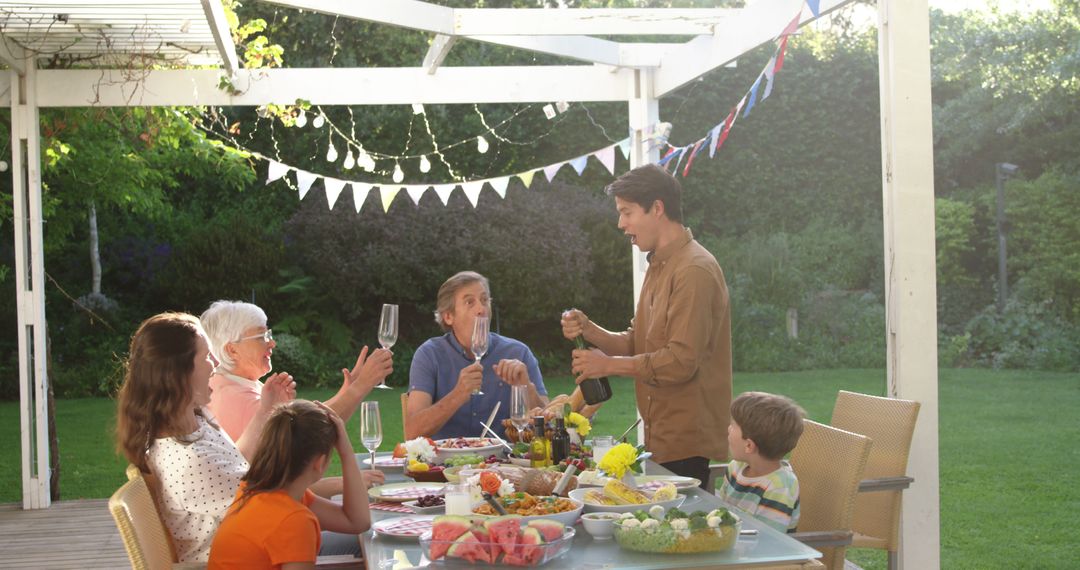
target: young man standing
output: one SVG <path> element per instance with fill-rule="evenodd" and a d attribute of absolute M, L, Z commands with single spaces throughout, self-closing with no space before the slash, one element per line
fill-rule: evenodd
<path fill-rule="evenodd" d="M 605 189 L 614 198 L 619 217 L 618 227 L 643 251 L 648 253 L 648 266 L 634 318 L 626 331 L 616 333 L 601 328 L 576 309 L 565 313 L 561 322 L 564 336 L 571 340 L 580 334 L 597 349 L 573 351 L 573 369 L 579 384 L 583 379 L 610 376 L 626 376 L 634 378 L 638 410 L 644 422 L 646 450 L 653 452 L 653 459 L 675 473 L 700 479 L 703 486 L 708 482 L 710 460 L 728 460 L 726 431 L 730 421 L 732 373 L 729 298 L 724 276 L 714 257 L 694 239 L 689 229 L 682 225 L 681 187 L 678 181 L 659 166 L 649 164 L 625 173 Z"/>

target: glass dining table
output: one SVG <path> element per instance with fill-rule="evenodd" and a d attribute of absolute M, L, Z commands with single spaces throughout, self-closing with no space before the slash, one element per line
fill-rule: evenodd
<path fill-rule="evenodd" d="M 545 569 L 587 570 L 594 569 L 645 570 L 707 568 L 824 569 L 819 560 L 821 553 L 782 533 L 776 531 L 749 515 L 741 514 L 743 532 L 733 550 L 716 553 L 682 554 L 656 554 L 635 552 L 623 549 L 612 539 L 595 540 L 578 523 L 573 545 L 567 553 L 543 565 Z M 396 538 L 369 531 L 360 535 L 366 568 L 370 570 L 398 570 L 431 566 L 432 562 L 423 555 L 417 538 Z M 679 491 L 688 497 L 681 508 L 689 512 L 697 510 L 708 511 L 722 505 L 716 496 L 699 488 Z M 400 468 L 386 470 L 386 484 L 409 481 Z M 670 471 L 649 460 L 645 466 L 645 475 L 673 475 Z M 373 522 L 407 515 L 372 509 Z M 457 561 L 450 564 L 440 561 L 433 567 L 458 566 Z M 513 568 L 509 566 L 489 565 L 485 567 Z M 357 460 L 365 459 L 367 454 L 359 454 Z"/>

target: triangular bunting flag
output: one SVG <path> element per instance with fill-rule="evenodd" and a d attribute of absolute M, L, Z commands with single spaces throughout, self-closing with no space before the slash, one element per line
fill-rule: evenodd
<path fill-rule="evenodd" d="M 489 180 L 488 182 L 492 188 L 501 198 L 505 198 L 506 192 L 510 177 L 508 176 Z"/>
<path fill-rule="evenodd" d="M 407 193 L 416 205 L 419 206 L 420 199 L 429 187 L 428 185 L 412 185 L 404 187 Z"/>
<path fill-rule="evenodd" d="M 328 177 L 323 179 L 328 203 L 328 207 L 332 210 L 345 185 L 345 181 Z"/>
<path fill-rule="evenodd" d="M 316 174 L 301 170 L 297 170 L 296 173 L 299 192 L 299 199 L 302 201 L 310 189 L 313 183 L 318 177 Z"/>
<path fill-rule="evenodd" d="M 266 185 L 281 178 L 291 169 L 288 166 L 279 162 L 272 160 L 270 160 L 268 164 L 268 171 Z"/>
<path fill-rule="evenodd" d="M 611 145 L 595 152 L 593 154 L 605 167 L 609 172 L 610 174 L 614 175 L 615 155 L 615 145 Z"/>
<path fill-rule="evenodd" d="M 571 160 L 569 163 L 572 166 L 579 176 L 582 175 L 587 163 L 588 155 L 582 155 Z"/>
<path fill-rule="evenodd" d="M 766 81 L 766 87 L 761 99 L 763 101 L 768 98 L 772 91 L 775 73 L 775 63 L 776 59 L 774 55 L 765 67 L 764 74 Z"/>
<path fill-rule="evenodd" d="M 717 125 L 711 130 L 708 138 L 709 142 L 709 154 L 710 158 L 713 158 L 715 153 L 717 137 L 719 136 L 720 131 L 723 126 L 723 123 Z"/>
<path fill-rule="evenodd" d="M 517 176 L 522 182 L 526 188 L 529 188 L 536 172 L 536 170 L 532 170 L 527 172 L 517 174 Z"/>
<path fill-rule="evenodd" d="M 688 160 L 687 159 L 687 164 L 683 171 L 682 176 L 685 177 L 688 173 L 690 169 L 694 159 L 702 146 L 704 139 L 698 141 L 695 144 Z"/>
<path fill-rule="evenodd" d="M 778 73 L 782 68 L 784 61 L 788 37 L 784 36 L 781 41 L 773 72 Z"/>
<path fill-rule="evenodd" d="M 478 205 L 478 199 L 484 183 L 483 181 L 473 181 L 475 182 L 463 183 L 461 185 L 462 189 L 475 209 Z"/>
<path fill-rule="evenodd" d="M 689 147 L 681 147 L 678 151 L 676 158 L 676 162 L 674 168 L 671 172 L 678 173 L 682 161 L 686 156 L 686 152 Z"/>
<path fill-rule="evenodd" d="M 357 213 L 361 211 L 363 205 L 366 200 L 368 195 L 372 188 L 372 185 L 358 182 L 351 183 L 353 199 L 354 199 L 354 206 Z"/>
<path fill-rule="evenodd" d="M 671 147 L 665 155 L 658 161 L 658 165 L 663 166 L 667 164 L 671 160 L 675 157 L 675 153 L 681 149 L 678 147 Z"/>
<path fill-rule="evenodd" d="M 389 208 L 394 199 L 401 189 L 401 187 L 393 186 L 395 187 L 382 186 L 379 188 L 382 205 L 384 209 L 384 213 L 388 213 Z"/>
<path fill-rule="evenodd" d="M 630 156 L 630 148 L 631 140 L 630 138 L 626 138 L 617 143 L 618 146 L 625 159 L 629 160 Z"/>
<path fill-rule="evenodd" d="M 433 187 L 434 191 L 443 203 L 444 205 L 448 205 L 448 201 L 451 194 L 456 186 L 456 184 L 445 184 L 443 185 L 437 185 Z"/>
<path fill-rule="evenodd" d="M 785 37 L 794 33 L 798 28 L 799 24 L 801 20 L 801 8 L 799 12 L 793 19 L 780 34 Z"/>
<path fill-rule="evenodd" d="M 806 2 L 810 8 L 813 15 L 816 18 L 820 16 L 820 0 L 806 0 Z"/>
<path fill-rule="evenodd" d="M 561 167 L 567 163 L 562 162 L 560 163 L 554 164 L 544 167 L 543 170 L 549 182 L 553 182 L 553 180 L 556 174 Z"/>
<path fill-rule="evenodd" d="M 738 109 L 736 108 L 730 112 L 725 120 L 722 132 L 720 134 L 715 145 L 715 149 L 719 150 L 722 145 L 725 141 L 735 120 Z"/>
<path fill-rule="evenodd" d="M 750 113 L 755 104 L 759 87 L 763 77 L 760 74 L 754 83 L 747 97 L 747 105 L 743 113 L 743 117 L 747 117 Z"/>

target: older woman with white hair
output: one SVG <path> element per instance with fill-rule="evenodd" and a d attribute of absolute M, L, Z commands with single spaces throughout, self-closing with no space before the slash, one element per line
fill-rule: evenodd
<path fill-rule="evenodd" d="M 200 320 L 209 338 L 212 352 L 219 363 L 210 380 L 211 394 L 209 408 L 221 426 L 234 440 L 238 440 L 258 409 L 263 383 L 259 379 L 272 371 L 271 357 L 276 344 L 267 323 L 267 316 L 261 308 L 251 303 L 221 300 L 215 302 L 201 315 Z M 363 346 L 352 370 L 342 368 L 343 382 L 341 389 L 326 402 L 343 420 L 347 420 L 370 391 L 392 372 L 391 352 L 380 348 L 368 353 L 368 346 Z M 282 376 L 292 378 L 282 371 L 267 378 L 267 382 Z"/>

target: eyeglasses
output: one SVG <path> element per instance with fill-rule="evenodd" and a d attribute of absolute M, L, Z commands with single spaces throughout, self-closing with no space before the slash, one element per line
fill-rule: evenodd
<path fill-rule="evenodd" d="M 268 328 L 265 332 L 250 336 L 240 338 L 233 342 L 241 342 L 246 340 L 257 339 L 261 339 L 265 343 L 269 344 L 273 339 L 272 330 Z"/>

